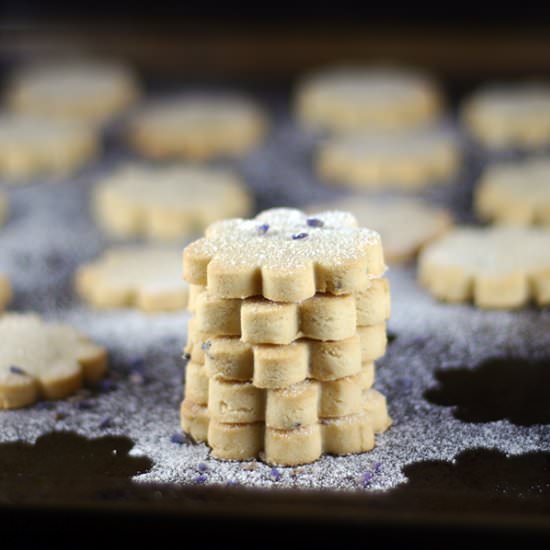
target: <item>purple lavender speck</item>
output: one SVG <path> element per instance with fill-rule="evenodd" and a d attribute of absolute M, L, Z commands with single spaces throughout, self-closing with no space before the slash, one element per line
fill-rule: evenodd
<path fill-rule="evenodd" d="M 268 232 L 269 228 L 269 224 L 265 223 L 264 223 L 257 228 L 259 234 L 262 235 L 266 234 Z"/>
<path fill-rule="evenodd" d="M 308 237 L 308 233 L 302 232 L 301 233 L 293 234 L 292 237 L 293 240 L 300 240 L 304 239 Z"/>
<path fill-rule="evenodd" d="M 202 343 L 201 348 L 205 352 L 209 350 L 211 346 L 212 345 L 210 341 L 207 341 Z"/>
<path fill-rule="evenodd" d="M 381 472 L 382 464 L 380 462 L 376 462 L 374 465 L 374 472 L 375 474 L 379 474 Z"/>
<path fill-rule="evenodd" d="M 324 226 L 324 222 L 321 220 L 317 218 L 308 218 L 306 221 L 306 222 L 309 227 L 320 228 Z"/>
<path fill-rule="evenodd" d="M 279 481 L 281 480 L 281 475 L 278 469 L 276 468 L 272 468 L 270 472 L 270 475 L 273 480 L 278 482 Z"/>
<path fill-rule="evenodd" d="M 363 487 L 369 487 L 373 478 L 373 474 L 369 469 L 362 474 L 361 481 Z"/>
<path fill-rule="evenodd" d="M 199 463 L 197 467 L 199 471 L 203 473 L 209 470 L 208 465 L 202 462 L 200 463 Z"/>
<path fill-rule="evenodd" d="M 170 440 L 171 442 L 179 445 L 183 445 L 185 443 L 186 439 L 185 435 L 183 433 L 179 432 L 175 432 L 175 433 L 171 435 Z"/>
<path fill-rule="evenodd" d="M 202 474 L 195 478 L 195 483 L 200 484 L 204 484 L 208 479 L 208 477 L 206 475 Z"/>
<path fill-rule="evenodd" d="M 25 375 L 27 374 L 25 370 L 20 367 L 13 365 L 9 367 L 9 369 L 10 373 L 18 375 Z"/>

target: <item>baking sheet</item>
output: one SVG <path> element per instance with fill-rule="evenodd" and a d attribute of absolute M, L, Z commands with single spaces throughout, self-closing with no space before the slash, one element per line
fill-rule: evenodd
<path fill-rule="evenodd" d="M 491 508 L 511 514 L 526 525 L 548 526 L 550 486 L 550 311 L 530 308 L 515 312 L 481 311 L 467 305 L 444 305 L 436 302 L 415 284 L 415 266 L 391 267 L 392 316 L 389 324 L 390 342 L 386 356 L 378 362 L 376 387 L 386 395 L 394 425 L 377 439 L 377 447 L 369 453 L 345 457 L 325 456 L 314 464 L 291 468 L 273 468 L 257 461 L 223 462 L 211 458 L 206 444 L 196 444 L 179 434 L 179 415 L 185 365 L 180 353 L 186 338 L 187 313 L 152 315 L 130 310 L 96 311 L 80 303 L 71 286 L 74 268 L 97 255 L 109 242 L 90 218 L 88 194 L 101 174 L 133 155 L 120 143 L 117 127 L 107 135 L 104 159 L 67 182 L 38 182 L 22 187 L 6 187 L 12 212 L 6 227 L 0 228 L 0 270 L 10 275 L 16 294 L 13 311 L 38 311 L 48 318 L 69 322 L 110 349 L 110 376 L 98 388 L 86 390 L 69 400 L 0 413 L 0 505 L 83 502 L 97 505 L 180 502 L 180 511 L 192 512 L 193 506 L 181 507 L 181 499 L 203 491 L 219 504 L 217 512 L 228 511 L 223 494 L 246 500 L 247 488 L 290 490 L 299 500 L 309 498 L 296 489 L 317 490 L 331 511 L 348 502 L 360 506 L 374 498 L 396 495 L 378 508 L 388 517 L 401 518 L 413 494 L 414 508 L 431 510 L 432 518 L 475 501 L 486 515 Z M 285 97 L 268 93 L 263 99 L 269 104 L 275 122 L 270 137 L 261 148 L 235 164 L 256 196 L 257 210 L 273 206 L 300 206 L 339 194 L 317 181 L 310 167 L 315 138 L 292 123 Z M 465 166 L 457 181 L 424 192 L 428 201 L 449 206 L 460 221 L 472 221 L 470 207 L 472 183 L 480 169 L 480 153 L 468 146 Z M 376 515 L 372 508 L 364 507 L 363 516 Z M 209 485 L 223 489 L 209 493 Z M 280 496 L 281 507 L 288 496 Z"/>

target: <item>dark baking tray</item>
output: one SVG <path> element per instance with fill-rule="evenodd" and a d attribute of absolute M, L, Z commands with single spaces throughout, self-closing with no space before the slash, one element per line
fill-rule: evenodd
<path fill-rule="evenodd" d="M 410 406 L 395 410 L 398 430 L 413 414 L 417 419 L 431 406 L 454 405 L 454 418 L 479 427 L 493 421 L 510 422 L 520 430 L 527 427 L 538 441 L 512 455 L 499 449 L 489 430 L 487 439 L 452 456 L 438 457 L 436 453 L 402 466 L 409 483 L 397 483 L 383 490 L 359 486 L 351 490 L 279 488 L 275 484 L 263 489 L 219 483 L 207 487 L 193 482 L 133 482 L 132 477 L 152 467 L 149 458 L 130 455 L 133 442 L 122 429 L 88 438 L 62 418 L 64 411 L 54 411 L 60 418 L 38 430 L 42 436 L 34 445 L 11 435 L 0 445 L 0 506 L 3 538 L 18 540 L 27 533 L 61 542 L 102 540 L 118 533 L 128 540 L 151 544 L 191 539 L 198 532 L 206 544 L 257 546 L 259 541 L 290 544 L 299 533 L 310 543 L 321 544 L 336 536 L 342 542 L 365 545 L 372 541 L 402 544 L 420 542 L 429 546 L 469 541 L 550 541 L 550 433 L 547 404 L 550 400 L 548 390 L 550 319 L 547 313 L 530 310 L 518 314 L 517 329 L 525 331 L 526 346 L 513 344 L 505 350 L 501 341 L 494 359 L 472 364 L 463 345 L 463 370 L 460 356 L 449 367 L 459 399 L 438 394 L 437 383 L 445 385 L 445 364 L 439 369 L 416 367 L 426 378 L 412 381 L 400 372 L 394 378 L 387 372 L 399 364 L 399 358 L 429 357 L 430 326 L 422 340 L 418 331 L 401 332 L 402 319 L 389 329 L 399 329 L 384 361 L 381 382 L 390 392 L 390 405 L 420 386 L 421 399 L 411 397 Z M 14 207 L 11 226 L 25 222 L 27 199 L 35 194 L 46 208 L 57 203 L 56 193 L 66 193 L 69 215 L 82 217 L 88 239 L 77 254 L 59 246 L 40 255 L 10 248 L 10 266 L 22 270 L 44 265 L 53 280 L 22 285 L 15 303 L 15 309 L 34 309 L 59 316 L 78 306 L 70 287 L 70 273 L 79 262 L 96 254 L 106 242 L 87 218 L 87 195 L 97 175 L 131 155 L 121 143 L 119 129 L 115 127 L 106 135 L 106 152 L 100 164 L 84 171 L 70 184 L 44 190 L 41 183 L 11 191 Z M 238 165 L 255 193 L 257 209 L 283 204 L 298 206 L 335 195 L 336 191 L 320 186 L 309 169 L 313 138 L 298 131 L 288 116 L 289 79 L 278 80 L 280 74 L 264 75 L 257 66 L 253 85 L 243 86 L 270 107 L 277 129 L 265 147 Z M 425 193 L 427 200 L 450 207 L 460 221 L 471 221 L 471 188 L 487 155 L 467 142 L 467 161 L 457 183 Z M 512 402 L 507 388 L 517 387 L 518 377 L 522 371 L 535 374 L 542 383 L 525 387 L 519 409 L 478 411 L 463 399 L 472 383 L 487 389 L 498 376 L 504 403 Z M 191 86 L 187 80 L 168 78 L 172 66 L 167 62 L 148 79 L 148 90 L 157 93 Z M 414 266 L 395 270 L 397 291 L 418 300 L 423 292 L 414 288 Z M 221 78 L 208 79 L 192 87 L 211 87 L 214 81 L 242 89 L 243 58 Z M 478 326 L 501 319 L 462 306 L 458 314 Z M 124 377 L 129 365 L 127 350 L 114 350 L 113 372 Z M 16 42 L 4 52 L 3 64 L 9 66 L 22 53 Z M 170 368 L 179 363 L 175 350 L 186 338 L 182 328 L 181 341 L 168 340 L 171 347 Z M 453 81 L 467 81 L 456 61 L 447 68 Z M 528 331 L 541 324 L 549 328 L 546 337 L 541 330 L 531 339 Z M 451 97 L 460 98 L 462 86 L 450 87 Z M 477 344 L 493 345 L 489 335 L 481 335 Z M 196 67 L 191 57 L 185 57 L 189 71 Z M 173 381 L 181 380 L 179 371 L 172 371 Z M 258 76 L 270 82 L 269 86 L 258 84 Z M 350 48 L 350 40 L 342 39 L 343 49 Z M 301 68 L 297 62 L 286 76 Z M 521 72 L 514 66 L 505 74 Z M 177 430 L 175 421 L 166 430 Z M 269 39 L 259 47 L 269 48 Z M 424 400 L 432 392 L 430 405 Z M 513 324 L 505 313 L 501 318 Z M 470 372 L 482 373 L 471 379 Z M 250 537 L 259 532 L 262 539 Z M 221 47 L 215 39 L 213 49 Z M 420 434 L 417 445 L 424 444 Z"/>

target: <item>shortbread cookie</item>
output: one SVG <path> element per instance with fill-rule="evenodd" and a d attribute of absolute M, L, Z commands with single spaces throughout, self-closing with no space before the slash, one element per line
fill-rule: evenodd
<path fill-rule="evenodd" d="M 485 170 L 475 194 L 475 207 L 478 214 L 482 219 L 503 223 L 516 223 L 525 225 L 538 224 L 550 226 L 550 158 L 536 158 L 520 162 L 510 163 L 500 163 L 490 166 Z"/>
<path fill-rule="evenodd" d="M 446 182 L 456 174 L 460 163 L 460 153 L 456 138 L 451 132 L 442 130 L 391 133 L 371 132 L 362 132 L 335 136 L 321 143 L 317 153 L 316 166 L 319 177 L 333 185 L 361 188 L 378 189 L 396 188 L 414 190 L 431 185 Z"/>
<path fill-rule="evenodd" d="M 7 100 L 11 108 L 19 112 L 80 121 L 92 126 L 100 126 L 135 102 L 139 94 L 137 82 L 133 74 L 127 67 L 113 63 L 81 60 L 77 61 L 41 64 L 27 67 L 15 74 L 7 93 Z"/>
<path fill-rule="evenodd" d="M 9 280 L 4 274 L 0 273 L 0 313 L 4 309 L 9 302 L 11 298 L 12 294 L 11 285 Z"/>
<path fill-rule="evenodd" d="M 241 381 L 252 380 L 257 387 L 266 388 L 281 388 L 301 381 L 308 378 L 324 381 L 333 380 L 358 373 L 364 365 L 374 362 L 385 354 L 387 344 L 386 327 L 384 323 L 370 327 L 359 327 L 356 334 L 344 340 L 326 342 L 308 339 L 301 339 L 288 345 L 252 344 L 243 342 L 237 337 L 216 337 L 196 331 L 190 321 L 188 339 L 185 350 L 193 364 L 204 364 L 209 375 L 216 375 L 226 380 Z"/>
<path fill-rule="evenodd" d="M 91 304 L 99 308 L 122 307 L 136 307 L 148 312 L 182 310 L 187 306 L 188 286 L 181 279 L 181 268 L 180 253 L 174 248 L 155 246 L 126 246 L 109 249 L 93 262 L 79 267 L 75 277 L 75 286 L 80 295 Z"/>
<path fill-rule="evenodd" d="M 83 382 L 93 382 L 99 380 L 105 373 L 107 366 L 107 351 L 81 335 L 70 326 L 54 323 L 47 323 L 35 315 L 7 314 L 0 317 L 0 408 L 7 409 L 27 406 L 42 398 L 47 399 L 60 399 L 72 394 L 81 388 Z"/>
<path fill-rule="evenodd" d="M 262 110 L 250 99 L 236 95 L 195 95 L 177 97 L 150 103 L 134 116 L 129 128 L 129 140 L 136 150 L 150 158 L 186 158 L 194 160 L 203 160 L 214 157 L 237 156 L 245 153 L 257 145 L 262 139 L 266 131 L 267 119 Z"/>
<path fill-rule="evenodd" d="M 209 407 L 184 400 L 181 407 L 181 424 L 184 431 L 190 434 L 197 442 L 206 441 L 212 449 L 212 455 L 217 458 L 229 460 L 242 460 L 259 457 L 268 463 L 289 466 L 314 462 L 324 453 L 342 455 L 370 451 L 375 445 L 374 434 L 385 431 L 391 424 L 391 419 L 388 414 L 385 397 L 374 389 L 363 392 L 363 408 L 359 413 L 341 417 L 319 419 L 317 423 L 286 429 L 267 428 L 264 422 L 242 423 L 227 424 L 209 418 Z"/>
<path fill-rule="evenodd" d="M 205 286 L 210 295 L 227 298 L 244 298 L 258 295 L 277 302 L 300 302 L 311 297 L 317 292 L 339 295 L 354 293 L 369 286 L 371 278 L 379 277 L 385 272 L 385 266 L 380 235 L 371 229 L 359 228 L 355 219 L 350 213 L 335 211 L 308 216 L 299 210 L 284 208 L 275 208 L 261 213 L 251 220 L 231 219 L 215 223 L 207 228 L 206 236 L 188 245 L 183 253 L 183 276 L 191 284 Z"/>
<path fill-rule="evenodd" d="M 54 120 L 32 115 L 24 115 L 4 113 L 0 115 L 0 177 L 6 178 L 9 183 L 17 183 L 24 182 L 34 177 L 42 176 L 46 177 L 65 176 L 74 172 L 95 157 L 99 149 L 99 142 L 96 132 L 78 122 Z"/>
<path fill-rule="evenodd" d="M 247 215 L 251 208 L 251 199 L 246 189 L 236 175 L 229 171 L 208 167 L 185 165 L 162 167 L 148 167 L 139 164 L 123 166 L 111 173 L 100 182 L 94 191 L 93 203 L 96 217 L 107 232 L 118 237 L 144 236 L 155 239 L 179 239 L 201 232 L 211 223 L 226 217 Z"/>
<path fill-rule="evenodd" d="M 477 306 L 484 308 L 512 308 L 522 306 L 532 299 L 540 306 L 550 305 L 550 230 L 527 228 L 516 226 L 501 226 L 489 228 L 460 227 L 425 248 L 419 257 L 419 281 L 439 299 L 451 302 L 464 302 L 472 299 Z"/>
<path fill-rule="evenodd" d="M 449 212 L 442 208 L 433 206 L 419 199 L 390 197 L 380 198 L 356 194 L 309 207 L 309 211 L 329 210 L 333 209 L 348 211 L 356 217 L 360 226 L 368 226 L 373 228 L 381 235 L 384 251 L 384 257 L 389 264 L 403 262 L 413 259 L 421 248 L 427 243 L 443 235 L 452 225 L 452 218 Z"/>
<path fill-rule="evenodd" d="M 342 295 L 318 294 L 300 303 L 285 303 L 268 301 L 264 298 L 254 297 L 243 300 L 219 298 L 210 295 L 204 287 L 191 286 L 189 309 L 194 313 L 194 323 L 199 331 L 218 336 L 241 336 L 243 342 L 269 344 L 288 344 L 299 338 L 304 337 L 320 340 L 339 340 L 353 336 L 357 326 L 369 326 L 385 322 L 390 317 L 390 305 L 389 281 L 383 277 L 371 280 L 371 286 L 353 295 Z"/>
<path fill-rule="evenodd" d="M 387 67 L 369 67 L 351 66 L 332 68 L 306 77 L 298 86 L 296 101 L 297 115 L 305 124 L 333 131 L 380 130 L 409 128 L 433 121 L 440 113 L 442 101 L 436 84 L 427 76 L 410 70 Z"/>
<path fill-rule="evenodd" d="M 550 85 L 545 82 L 527 82 L 519 84 L 495 85 L 482 88 L 465 101 L 462 110 L 462 119 L 464 124 L 473 137 L 490 149 L 523 148 L 536 148 L 550 144 Z"/>

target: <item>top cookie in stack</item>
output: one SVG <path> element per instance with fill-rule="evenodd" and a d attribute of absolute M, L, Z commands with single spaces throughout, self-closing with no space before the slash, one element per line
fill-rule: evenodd
<path fill-rule="evenodd" d="M 213 224 L 206 231 L 206 236 L 184 249 L 183 276 L 193 286 L 190 308 L 194 315 L 190 322 L 186 350 L 190 361 L 187 367 L 185 394 L 181 412 L 182 428 L 199 441 L 207 440 L 215 457 L 229 459 L 243 459 L 261 456 L 269 463 L 291 465 L 314 461 L 324 452 L 343 454 L 366 451 L 374 447 L 374 432 L 383 431 L 390 423 L 384 396 L 371 388 L 374 381 L 374 361 L 384 354 L 386 343 L 385 323 L 389 315 L 389 288 L 383 276 L 385 267 L 380 236 L 374 231 L 359 227 L 351 214 L 337 211 L 324 212 L 312 217 L 294 209 L 271 209 L 250 220 L 232 219 Z"/>

